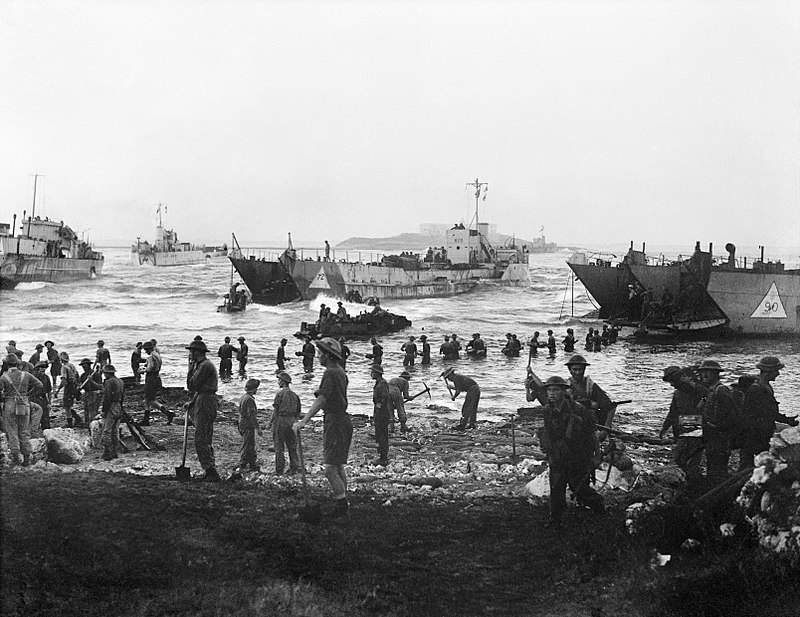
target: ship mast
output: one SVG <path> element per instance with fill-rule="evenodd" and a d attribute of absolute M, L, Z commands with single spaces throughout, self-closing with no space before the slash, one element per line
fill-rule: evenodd
<path fill-rule="evenodd" d="M 162 207 L 166 213 L 166 204 L 162 204 L 160 201 L 157 207 L 157 211 L 159 218 L 159 227 L 162 227 L 162 219 L 161 217 Z"/>
<path fill-rule="evenodd" d="M 488 190 L 488 182 L 481 183 L 477 177 L 475 182 L 467 183 L 467 186 L 475 187 L 475 196 L 476 204 L 475 208 L 476 212 L 475 216 L 476 232 L 479 230 L 478 226 L 479 218 L 478 214 L 479 204 L 479 200 L 481 193 L 482 188 L 485 187 L 483 191 L 485 200 L 485 195 Z"/>
<path fill-rule="evenodd" d="M 30 218 L 29 216 L 27 235 L 30 236 L 31 223 L 31 219 L 34 217 L 35 213 L 36 196 L 37 188 L 37 182 L 39 174 L 34 174 L 34 184 L 33 197 L 32 212 Z"/>

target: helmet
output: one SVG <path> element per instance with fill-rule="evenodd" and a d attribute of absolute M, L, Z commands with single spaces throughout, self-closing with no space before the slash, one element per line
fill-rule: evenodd
<path fill-rule="evenodd" d="M 292 378 L 291 377 L 288 373 L 284 371 L 280 371 L 277 375 L 277 378 L 282 381 L 283 381 L 288 384 L 292 382 Z"/>
<path fill-rule="evenodd" d="M 341 360 L 341 347 L 338 341 L 331 337 L 324 337 L 315 344 L 321 351 L 333 356 L 340 360 Z"/>
<path fill-rule="evenodd" d="M 412 378 L 412 375 L 407 371 L 405 370 L 398 376 L 407 380 L 408 380 Z"/>
<path fill-rule="evenodd" d="M 573 354 L 575 355 L 571 356 L 567 363 L 565 363 L 566 366 L 575 365 L 582 365 L 586 366 L 590 365 L 582 355 L 578 354 Z"/>
<path fill-rule="evenodd" d="M 88 358 L 83 358 L 79 363 L 80 366 L 87 365 L 91 366 L 92 364 L 92 360 Z"/>
<path fill-rule="evenodd" d="M 374 364 L 370 366 L 370 368 L 371 372 L 376 373 L 380 375 L 384 375 L 384 370 L 382 366 L 379 364 Z"/>
<path fill-rule="evenodd" d="M 763 370 L 778 370 L 784 368 L 785 366 L 780 360 L 779 358 L 772 356 L 766 356 L 761 359 L 761 361 L 756 364 L 756 368 Z"/>
<path fill-rule="evenodd" d="M 8 354 L 5 359 L 5 363 L 9 366 L 14 366 L 18 365 L 19 361 L 19 358 L 14 354 Z"/>
<path fill-rule="evenodd" d="M 109 364 L 104 367 L 103 367 L 102 371 L 105 373 L 110 373 L 112 374 L 116 372 L 116 370 L 114 366 L 110 364 Z"/>
<path fill-rule="evenodd" d="M 667 382 L 671 381 L 678 376 L 682 369 L 678 366 L 669 366 L 664 369 L 664 374 L 662 380 Z"/>
<path fill-rule="evenodd" d="M 69 359 L 69 354 L 66 352 L 61 352 L 59 353 L 59 357 L 61 360 L 65 360 L 68 361 Z"/>
<path fill-rule="evenodd" d="M 186 349 L 191 350 L 197 350 L 206 353 L 209 351 L 206 345 L 203 341 L 193 340 L 190 344 Z M 145 343 L 145 347 L 147 348 L 147 343 Z"/>
<path fill-rule="evenodd" d="M 249 378 L 251 379 L 248 379 L 245 385 L 245 389 L 248 391 L 255 391 L 260 385 L 260 380 L 253 378 Z"/>
<path fill-rule="evenodd" d="M 550 376 L 546 381 L 544 385 L 546 389 L 551 386 L 556 386 L 561 387 L 565 389 L 570 386 L 569 382 L 563 378 L 559 376 Z"/>
<path fill-rule="evenodd" d="M 716 360 L 707 359 L 702 361 L 698 368 L 700 370 L 713 370 L 719 372 L 725 371 Z"/>

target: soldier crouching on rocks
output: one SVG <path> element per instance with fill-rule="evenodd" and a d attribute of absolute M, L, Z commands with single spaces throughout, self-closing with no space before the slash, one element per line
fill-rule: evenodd
<path fill-rule="evenodd" d="M 101 436 L 101 444 L 103 448 L 103 460 L 111 460 L 117 458 L 120 444 L 119 437 L 119 428 L 123 413 L 122 405 L 124 394 L 124 385 L 121 379 L 117 378 L 115 374 L 116 370 L 113 365 L 108 364 L 103 367 L 102 372 L 105 378 L 102 394 L 102 406 L 103 428 Z"/>
<path fill-rule="evenodd" d="M 27 467 L 30 463 L 31 444 L 30 409 L 28 393 L 31 388 L 41 387 L 41 383 L 32 374 L 18 370 L 18 357 L 14 354 L 9 354 L 5 359 L 8 369 L 0 378 L 0 399 L 3 405 L 3 428 L 7 435 L 12 458 L 12 464 L 21 464 Z M 23 456 L 20 462 L 20 452 Z"/>
<path fill-rule="evenodd" d="M 588 485 L 597 465 L 601 462 L 602 456 L 593 413 L 566 395 L 569 383 L 561 377 L 553 376 L 546 381 L 547 404 L 544 409 L 544 426 L 539 433 L 541 448 L 546 455 L 549 464 L 550 502 L 550 518 L 546 526 L 560 528 L 566 506 L 566 489 L 568 485 L 579 504 L 590 508 L 598 514 L 604 511 L 603 498 Z"/>

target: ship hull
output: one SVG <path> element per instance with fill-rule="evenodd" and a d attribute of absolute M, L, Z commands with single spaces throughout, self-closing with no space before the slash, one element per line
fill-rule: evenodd
<path fill-rule="evenodd" d="M 282 264 L 276 261 L 271 261 L 233 257 L 229 256 L 229 260 L 252 294 L 252 301 L 260 304 L 275 305 L 300 300 L 301 295 L 295 284 L 287 274 Z"/>
<path fill-rule="evenodd" d="M 568 265 L 589 293 L 599 305 L 599 317 L 604 320 L 626 313 L 628 309 L 628 286 L 631 279 L 629 271 L 624 267 L 605 267 L 596 265 L 568 263 Z"/>
<path fill-rule="evenodd" d="M 45 282 L 58 283 L 96 278 L 102 271 L 104 259 L 86 259 L 24 256 L 6 255 L 3 259 L 0 268 L 0 287 L 8 289 L 24 282 Z"/>
<path fill-rule="evenodd" d="M 727 270 L 714 268 L 711 272 L 706 291 L 729 320 L 727 330 L 729 334 L 752 336 L 800 336 L 800 270 L 796 270 L 779 273 L 764 273 L 747 270 Z"/>
<path fill-rule="evenodd" d="M 191 265 L 206 263 L 209 258 L 202 250 L 194 250 L 192 251 L 132 251 L 132 260 L 135 265 L 147 265 L 159 267 L 167 267 Z"/>

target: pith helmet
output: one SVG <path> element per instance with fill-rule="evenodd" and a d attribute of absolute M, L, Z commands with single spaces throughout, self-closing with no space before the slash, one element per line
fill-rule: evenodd
<path fill-rule="evenodd" d="M 260 385 L 260 380 L 253 378 L 249 378 L 251 379 L 248 379 L 245 385 L 245 389 L 248 391 L 255 391 Z"/>
<path fill-rule="evenodd" d="M 324 337 L 315 344 L 321 351 L 329 354 L 341 360 L 341 347 L 338 341 L 331 337 Z"/>
<path fill-rule="evenodd" d="M 568 388 L 570 384 L 563 378 L 559 376 L 551 376 L 546 380 L 545 385 L 545 389 L 552 386 L 556 386 L 564 388 L 564 389 Z"/>
<path fill-rule="evenodd" d="M 707 359 L 702 361 L 698 368 L 700 370 L 713 370 L 719 372 L 725 371 L 721 366 L 717 360 Z"/>
<path fill-rule="evenodd" d="M 455 373 L 455 368 L 451 367 L 448 368 L 444 370 L 440 376 L 441 377 L 445 378 L 445 379 L 452 374 Z"/>
<path fill-rule="evenodd" d="M 193 340 L 190 344 L 186 349 L 191 350 L 197 350 L 206 353 L 209 351 L 205 343 L 202 341 Z M 147 343 L 145 343 L 145 347 L 147 348 Z"/>
<path fill-rule="evenodd" d="M 110 364 L 109 364 L 104 367 L 103 367 L 102 371 L 105 373 L 110 373 L 112 374 L 116 372 L 116 370 L 114 366 Z"/>
<path fill-rule="evenodd" d="M 670 382 L 674 378 L 680 373 L 682 369 L 678 366 L 669 366 L 664 369 L 663 381 Z"/>
<path fill-rule="evenodd" d="M 282 381 L 288 384 L 292 382 L 292 378 L 287 372 L 283 371 L 282 371 L 277 374 L 277 378 Z"/>
<path fill-rule="evenodd" d="M 772 356 L 766 356 L 761 359 L 761 361 L 756 364 L 756 368 L 763 370 L 778 370 L 784 368 L 785 366 L 780 360 L 779 358 Z"/>
<path fill-rule="evenodd" d="M 371 372 L 376 373 L 380 375 L 384 375 L 384 370 L 382 366 L 378 364 L 374 364 L 370 366 L 370 368 Z"/>
<path fill-rule="evenodd" d="M 574 354 L 565 364 L 566 366 L 575 365 L 582 365 L 586 366 L 590 365 L 582 355 L 578 354 Z"/>

